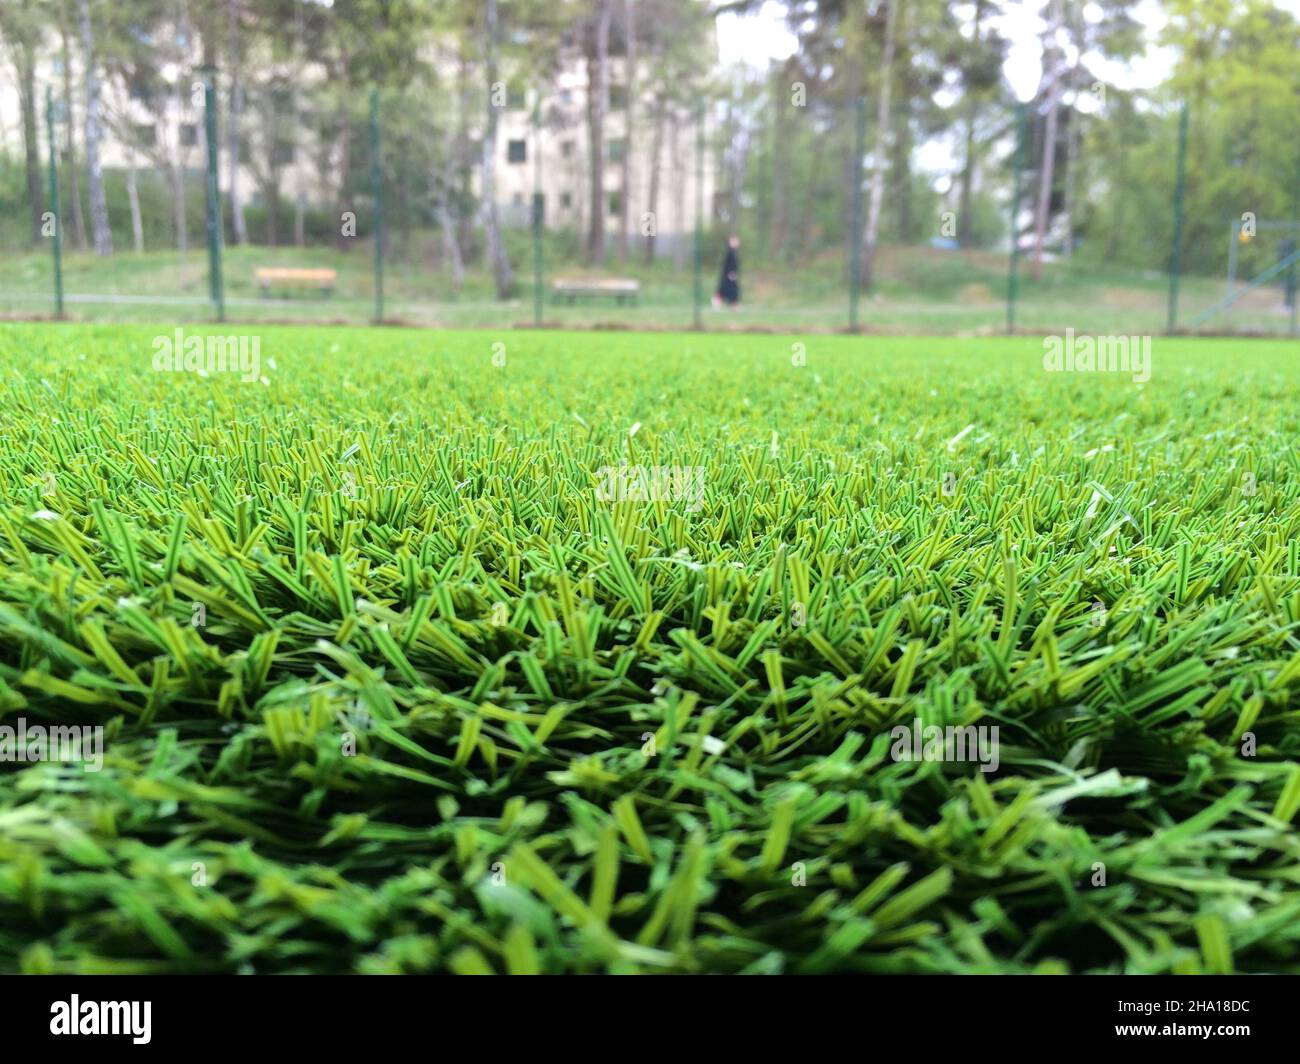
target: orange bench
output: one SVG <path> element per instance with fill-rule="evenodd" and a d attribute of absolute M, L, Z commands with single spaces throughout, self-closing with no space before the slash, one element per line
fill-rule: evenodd
<path fill-rule="evenodd" d="M 336 280 L 336 271 L 332 269 L 292 268 L 257 268 L 256 277 L 263 297 L 269 296 L 272 287 L 276 286 L 320 289 L 328 296 L 333 292 Z"/>

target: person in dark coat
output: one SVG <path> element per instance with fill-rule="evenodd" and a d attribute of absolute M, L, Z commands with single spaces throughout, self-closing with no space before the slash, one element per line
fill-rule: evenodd
<path fill-rule="evenodd" d="M 729 239 L 716 293 L 714 297 L 715 308 L 723 302 L 734 309 L 740 301 L 739 268 L 738 252 L 739 238 L 733 235 Z"/>

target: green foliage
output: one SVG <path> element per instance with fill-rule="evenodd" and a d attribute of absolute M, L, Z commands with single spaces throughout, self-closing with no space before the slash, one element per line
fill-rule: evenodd
<path fill-rule="evenodd" d="M 1300 876 L 1296 846 L 1300 577 L 1294 358 L 1284 344 L 1155 340 L 1152 379 L 1042 372 L 1039 341 L 805 338 L 807 365 L 792 365 L 790 338 L 259 329 L 262 382 L 152 370 L 154 327 L 13 326 L 0 335 L 0 718 L 107 728 L 104 768 L 8 763 L 0 774 L 0 968 L 48 972 L 599 971 L 1162 972 L 1299 970 Z M 914 721 L 1000 727 L 1000 767 L 892 759 L 890 729 Z M 700 469 L 703 496 L 601 501 L 601 468 L 620 465 Z"/>

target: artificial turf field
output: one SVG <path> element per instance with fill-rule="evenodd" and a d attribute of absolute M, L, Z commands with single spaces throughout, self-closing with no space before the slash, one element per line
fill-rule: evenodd
<path fill-rule="evenodd" d="M 783 337 L 257 328 L 264 381 L 152 370 L 153 340 L 173 327 L 5 325 L 0 339 L 0 723 L 104 725 L 104 765 L 0 763 L 0 969 L 33 972 L 1300 972 L 1300 451 L 1300 345 L 1266 341 L 1153 340 L 1151 376 L 1044 372 L 1042 339 Z M 1000 728 L 1000 766 L 891 758 L 890 728 L 914 722 Z M 602 500 L 601 469 L 696 469 L 702 497 Z"/>

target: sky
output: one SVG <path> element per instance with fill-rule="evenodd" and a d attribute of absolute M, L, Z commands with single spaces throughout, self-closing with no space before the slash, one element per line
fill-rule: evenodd
<path fill-rule="evenodd" d="M 717 22 L 722 63 L 745 63 L 762 68 L 771 60 L 785 58 L 797 50 L 797 40 L 786 28 L 783 5 L 768 0 L 756 14 L 749 16 L 722 15 Z M 1008 5 L 1008 10 L 998 26 L 1011 45 L 1004 71 L 1018 98 L 1025 100 L 1031 98 L 1039 82 L 1041 50 L 1039 38 L 1043 25 L 1040 15 L 1048 0 L 1023 0 Z M 1157 0 L 1142 0 L 1137 9 L 1137 18 L 1147 29 L 1148 47 L 1146 55 L 1133 64 L 1107 63 L 1094 56 L 1088 65 L 1105 81 L 1125 89 L 1148 88 L 1160 83 L 1171 70 L 1173 57 L 1169 49 L 1160 48 L 1155 42 L 1165 22 L 1162 6 Z M 1275 6 L 1300 16 L 1300 0 L 1274 0 Z"/>

